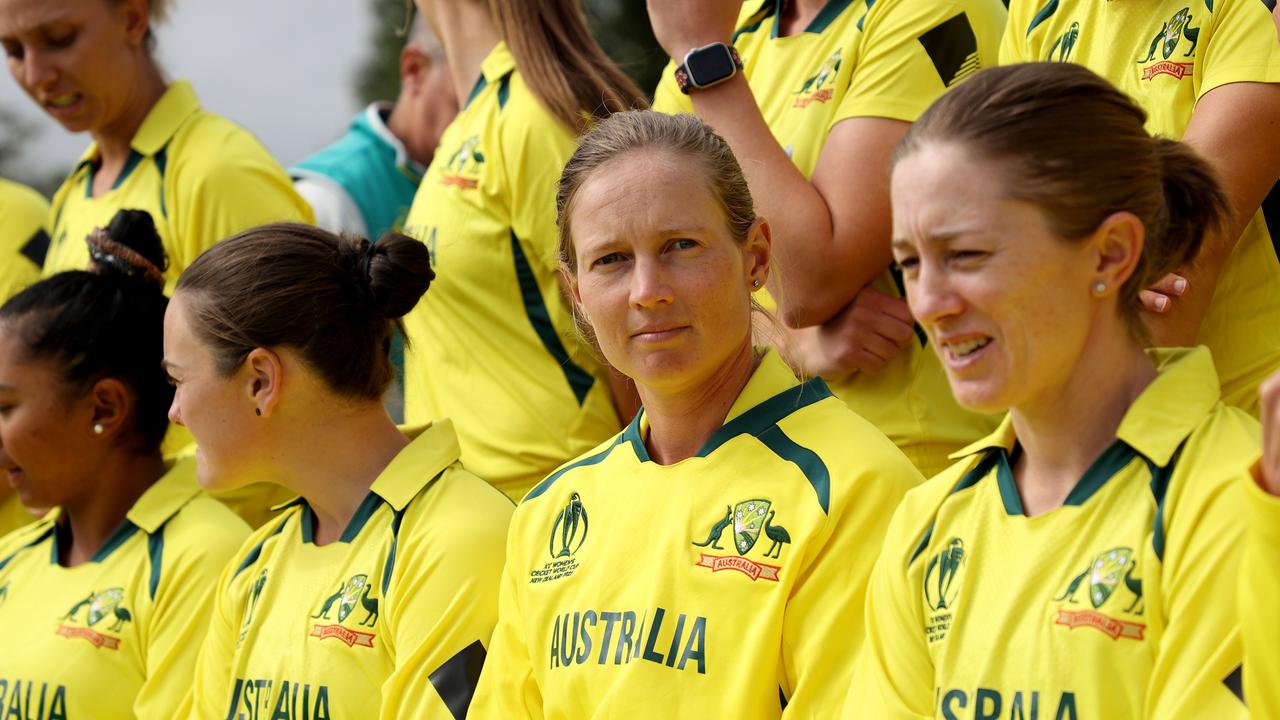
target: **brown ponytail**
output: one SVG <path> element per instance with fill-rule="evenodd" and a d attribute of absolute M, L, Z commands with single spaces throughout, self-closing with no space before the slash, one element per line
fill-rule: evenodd
<path fill-rule="evenodd" d="M 514 56 L 517 68 L 533 93 L 560 122 L 578 134 L 587 129 L 586 117 L 599 121 L 617 111 L 648 108 L 646 97 L 600 48 L 588 30 L 577 0 L 488 0 L 490 9 L 503 39 Z"/>
<path fill-rule="evenodd" d="M 1195 257 L 1206 234 L 1220 229 L 1228 216 L 1227 199 L 1209 164 L 1182 142 L 1151 137 L 1145 129 L 1146 113 L 1127 96 L 1104 79 L 1080 65 L 1043 62 L 984 69 L 940 98 L 921 116 L 894 151 L 894 164 L 929 143 L 954 143 L 966 147 L 974 157 L 999 164 L 1005 171 L 1004 193 L 1009 197 L 1033 204 L 1045 214 L 1052 232 L 1067 240 L 1083 240 L 1114 212 L 1129 211 L 1140 219 L 1146 231 L 1145 246 L 1136 269 L 1121 289 L 1121 308 L 1133 328 L 1141 335 L 1139 291 Z"/>

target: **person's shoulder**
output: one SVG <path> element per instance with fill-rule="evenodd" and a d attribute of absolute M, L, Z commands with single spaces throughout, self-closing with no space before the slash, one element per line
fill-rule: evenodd
<path fill-rule="evenodd" d="M 43 224 L 47 219 L 49 208 L 49 202 L 36 191 L 26 186 L 0 178 L 0 212 L 11 218 L 29 219 Z"/>
<path fill-rule="evenodd" d="M 193 113 L 176 132 L 166 150 L 167 160 L 177 170 L 216 173 L 228 170 L 239 171 L 244 168 L 256 166 L 266 168 L 285 177 L 284 170 L 259 140 L 250 132 L 236 123 L 220 115 L 201 108 Z"/>
<path fill-rule="evenodd" d="M 54 521 L 48 518 L 44 518 L 24 525 L 0 537 L 0 571 L 4 566 L 13 562 L 17 555 L 39 543 L 53 531 Z"/>
<path fill-rule="evenodd" d="M 514 509 L 512 501 L 490 484 L 455 462 L 449 466 L 436 478 L 411 500 L 405 510 L 400 533 L 408 544 L 428 544 L 434 548 L 450 548 L 502 547 Z"/>
<path fill-rule="evenodd" d="M 184 505 L 165 525 L 163 536 L 166 547 L 179 548 L 200 554 L 220 554 L 228 558 L 251 537 L 251 529 L 242 519 L 222 503 L 201 492 Z"/>
<path fill-rule="evenodd" d="M 831 396 L 797 411 L 779 421 L 779 428 L 796 443 L 814 452 L 828 464 L 837 468 L 843 477 L 862 479 L 874 478 L 878 481 L 888 480 L 894 484 L 904 483 L 903 490 L 920 484 L 923 478 L 897 446 L 878 428 L 850 408 L 836 396 Z"/>
<path fill-rule="evenodd" d="M 613 436 L 584 453 L 564 463 L 532 488 L 517 504 L 517 517 L 526 505 L 539 503 L 565 476 L 574 476 L 581 477 L 599 472 L 606 462 L 624 462 L 635 459 L 635 452 L 629 447 L 630 441 L 627 427 Z"/>

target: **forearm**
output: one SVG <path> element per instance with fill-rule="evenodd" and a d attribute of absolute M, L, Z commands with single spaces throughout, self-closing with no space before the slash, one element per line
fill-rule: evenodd
<path fill-rule="evenodd" d="M 835 225 L 835 219 L 821 191 L 800 172 L 771 133 L 744 78 L 740 74 L 722 84 L 691 93 L 694 111 L 726 139 L 742 166 L 753 195 L 758 214 L 768 220 L 772 230 L 775 267 L 772 282 L 781 317 L 788 326 L 801 327 L 822 324 L 848 305 L 862 287 L 876 277 L 889 263 L 888 242 L 880 253 L 877 244 L 851 241 Z"/>

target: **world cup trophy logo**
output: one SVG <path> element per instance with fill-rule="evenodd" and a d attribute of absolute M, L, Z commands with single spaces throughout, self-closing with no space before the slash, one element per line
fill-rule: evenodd
<path fill-rule="evenodd" d="M 550 555 L 554 558 L 569 558 L 579 550 L 587 537 L 589 525 L 588 515 L 578 493 L 574 493 L 564 508 L 557 516 L 552 531 L 549 546 Z"/>

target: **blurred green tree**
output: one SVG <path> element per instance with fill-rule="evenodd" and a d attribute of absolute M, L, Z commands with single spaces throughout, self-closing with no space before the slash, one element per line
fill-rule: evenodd
<path fill-rule="evenodd" d="M 583 0 L 584 12 L 600 44 L 645 93 L 652 93 L 667 59 L 651 33 L 644 0 Z M 404 42 L 401 32 L 406 24 L 406 0 L 368 0 L 369 11 L 373 20 L 368 52 L 357 74 L 355 92 L 358 100 L 363 104 L 377 100 L 393 100 L 399 94 L 399 54 Z"/>

